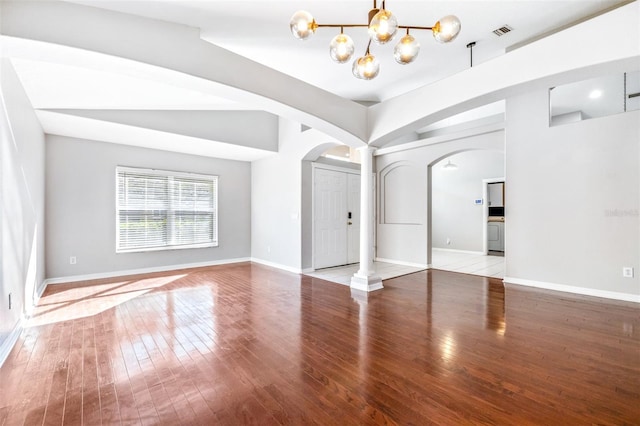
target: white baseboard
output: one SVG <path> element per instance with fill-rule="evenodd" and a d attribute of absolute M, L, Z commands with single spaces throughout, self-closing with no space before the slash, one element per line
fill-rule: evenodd
<path fill-rule="evenodd" d="M 420 268 L 429 269 L 430 265 L 418 263 L 408 262 L 398 260 L 382 258 L 376 257 L 375 260 L 376 261 L 394 264 L 405 266 Z"/>
<path fill-rule="evenodd" d="M 315 269 L 313 268 L 304 268 L 306 269 L 302 269 L 301 273 L 303 274 L 307 274 L 310 273 L 315 272 Z"/>
<path fill-rule="evenodd" d="M 503 281 L 506 283 L 551 290 L 583 295 L 617 300 L 640 303 L 640 295 L 616 292 L 580 287 L 530 280 L 511 277 L 504 277 Z"/>
<path fill-rule="evenodd" d="M 454 249 L 440 248 L 432 247 L 432 251 L 450 252 L 455 253 L 469 254 L 476 255 L 484 255 L 486 254 L 482 251 L 471 251 Z"/>
<path fill-rule="evenodd" d="M 22 315 L 19 320 L 2 344 L 0 346 L 0 367 L 3 365 L 11 351 L 16 343 L 23 330 L 24 319 Z"/>
<path fill-rule="evenodd" d="M 45 279 L 45 285 L 54 284 L 68 283 L 107 278 L 111 278 L 123 276 L 143 274 L 158 272 L 164 272 L 185 269 L 204 267 L 252 261 L 250 258 L 238 258 L 234 259 L 228 259 L 205 262 L 201 262 L 184 264 L 170 265 L 155 267 L 116 271 L 99 273 L 53 278 Z"/>
<path fill-rule="evenodd" d="M 299 274 L 303 273 L 303 270 L 301 268 L 297 268 L 269 261 L 257 258 L 252 257 L 249 261 L 253 262 L 267 266 L 268 266 L 294 273 Z"/>

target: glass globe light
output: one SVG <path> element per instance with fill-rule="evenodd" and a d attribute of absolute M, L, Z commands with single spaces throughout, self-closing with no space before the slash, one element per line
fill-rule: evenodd
<path fill-rule="evenodd" d="M 456 38 L 459 33 L 461 29 L 461 22 L 456 16 L 452 15 L 448 15 L 439 20 L 432 28 L 433 35 L 436 40 L 441 43 L 446 43 L 452 41 Z"/>
<path fill-rule="evenodd" d="M 378 75 L 380 67 L 378 60 L 371 54 L 367 53 L 364 57 L 360 57 L 353 62 L 352 72 L 354 76 L 360 79 L 369 80 L 373 79 Z"/>
<path fill-rule="evenodd" d="M 330 44 L 330 56 L 332 60 L 338 63 L 344 63 L 350 60 L 353 54 L 355 49 L 353 40 L 347 34 L 340 33 L 333 38 Z"/>
<path fill-rule="evenodd" d="M 404 37 L 402 37 L 394 49 L 394 58 L 397 63 L 404 65 L 413 62 L 419 53 L 420 45 L 414 37 L 407 33 Z"/>
<path fill-rule="evenodd" d="M 304 40 L 308 39 L 312 35 L 314 34 L 318 26 L 313 17 L 309 12 L 305 11 L 297 11 L 292 17 L 290 21 L 290 29 L 292 33 L 297 39 Z"/>
<path fill-rule="evenodd" d="M 378 44 L 385 44 L 393 38 L 397 32 L 398 24 L 396 17 L 390 12 L 384 9 L 383 9 L 374 15 L 369 24 L 368 31 L 371 38 Z"/>

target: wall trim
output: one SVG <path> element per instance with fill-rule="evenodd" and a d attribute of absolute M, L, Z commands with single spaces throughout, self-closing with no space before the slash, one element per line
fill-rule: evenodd
<path fill-rule="evenodd" d="M 58 284 L 100 279 L 142 274 L 158 272 L 163 272 L 211 266 L 230 264 L 251 261 L 249 257 L 243 258 L 228 259 L 205 262 L 172 265 L 126 270 L 121 270 L 109 272 L 81 275 L 53 278 L 49 278 L 45 280 L 45 286 L 51 284 Z"/>
<path fill-rule="evenodd" d="M 454 249 L 450 249 L 442 248 L 432 247 L 432 251 L 452 252 L 453 253 L 471 254 L 476 255 L 485 255 L 487 254 L 481 251 L 471 251 Z"/>
<path fill-rule="evenodd" d="M 383 258 L 376 257 L 375 260 L 376 261 L 394 264 L 405 266 L 429 269 L 431 265 L 419 263 L 409 262 L 398 260 Z"/>
<path fill-rule="evenodd" d="M 1 368 L 8 357 L 18 340 L 23 330 L 24 318 L 21 314 L 20 318 L 12 330 L 4 341 L 0 347 L 0 366 Z"/>
<path fill-rule="evenodd" d="M 640 295 L 608 291 L 589 288 L 572 286 L 517 278 L 505 276 L 503 280 L 506 283 L 525 286 L 570 293 L 616 300 L 631 302 L 640 303 Z"/>
<path fill-rule="evenodd" d="M 298 274 L 304 273 L 301 268 L 297 268 L 269 261 L 253 257 L 249 259 L 252 262 L 267 266 L 272 267 L 290 272 Z M 310 270 L 313 271 L 313 269 Z"/>
<path fill-rule="evenodd" d="M 419 139 L 413 142 L 406 143 L 393 146 L 386 148 L 380 148 L 375 151 L 374 156 L 378 156 L 415 149 L 430 145 L 449 142 L 469 137 L 482 135 L 495 132 L 504 131 L 505 127 L 505 122 L 503 121 L 498 123 L 494 123 L 478 127 L 467 129 L 452 133 L 440 135 L 425 139 Z"/>
<path fill-rule="evenodd" d="M 343 167 L 335 165 L 323 163 L 311 162 L 312 171 L 318 168 L 328 170 L 348 173 L 352 174 L 361 175 L 361 171 L 358 169 L 354 169 L 347 167 Z M 351 164 L 356 164 L 355 162 Z"/>
<path fill-rule="evenodd" d="M 315 272 L 315 269 L 313 268 L 303 268 L 301 272 L 302 274 L 306 274 Z"/>

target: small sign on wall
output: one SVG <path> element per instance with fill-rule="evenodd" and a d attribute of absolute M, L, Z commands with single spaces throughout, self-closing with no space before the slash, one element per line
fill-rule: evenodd
<path fill-rule="evenodd" d="M 483 205 L 483 199 L 481 198 L 479 199 L 475 199 L 474 202 L 475 205 Z"/>

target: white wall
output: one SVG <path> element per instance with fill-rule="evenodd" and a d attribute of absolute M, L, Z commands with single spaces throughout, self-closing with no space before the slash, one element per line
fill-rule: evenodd
<path fill-rule="evenodd" d="M 557 126 L 549 128 L 548 91 L 540 90 L 508 98 L 506 113 L 507 149 L 506 153 L 508 218 L 506 232 L 506 281 L 549 287 L 554 285 L 567 286 L 567 290 L 596 295 L 626 295 L 640 302 L 640 125 L 640 111 L 631 112 Z M 635 267 L 635 278 L 622 278 L 622 266 Z"/>
<path fill-rule="evenodd" d="M 303 269 L 302 250 L 303 228 L 302 224 L 303 210 L 307 218 L 311 201 L 310 197 L 304 197 L 304 209 L 302 193 L 303 188 L 302 167 L 303 160 L 314 159 L 328 147 L 337 144 L 336 140 L 313 129 L 302 131 L 301 124 L 281 118 L 279 124 L 280 129 L 279 142 L 279 152 L 270 157 L 252 162 L 252 198 L 251 203 L 252 213 L 251 256 L 256 261 L 298 272 Z M 308 236 L 309 228 L 308 223 L 305 227 L 305 257 L 309 256 Z M 305 191 L 309 190 L 310 181 L 305 179 Z M 317 153 L 308 157 L 309 152 Z M 304 267 L 309 267 L 307 259 Z"/>
<path fill-rule="evenodd" d="M 474 204 L 474 200 L 482 198 L 483 190 L 483 179 L 504 177 L 504 159 L 505 155 L 503 151 L 469 151 L 456 154 L 435 164 L 432 169 L 432 247 L 458 250 L 483 252 L 484 211 L 486 204 L 478 205 Z M 457 165 L 458 169 L 450 170 L 442 167 L 448 160 Z M 447 246 L 447 238 L 451 240 Z"/>
<path fill-rule="evenodd" d="M 454 134 L 439 138 L 429 145 L 429 140 L 421 141 L 425 145 L 411 149 L 379 155 L 375 158 L 378 175 L 378 214 L 376 258 L 422 265 L 428 265 L 429 226 L 428 221 L 428 184 L 429 166 L 452 154 L 470 150 L 485 150 L 500 151 L 504 149 L 504 131 L 497 130 L 487 133 L 457 138 Z M 386 197 L 391 197 L 392 203 Z M 394 178 L 393 173 L 399 174 Z"/>
<path fill-rule="evenodd" d="M 44 213 L 45 191 L 44 179 L 45 137 L 28 100 L 9 60 L 3 58 L 0 63 L 1 89 L 0 116 L 0 237 L 1 241 L 0 252 L 0 364 L 4 359 L 5 352 L 12 344 L 9 338 L 12 331 L 18 331 L 22 314 L 29 311 L 44 279 L 45 270 L 44 255 Z M 9 311 L 8 294 L 12 294 L 12 307 Z"/>
<path fill-rule="evenodd" d="M 109 274 L 147 268 L 164 268 L 179 265 L 248 258 L 250 254 L 251 223 L 250 214 L 251 172 L 249 163 L 195 156 L 121 145 L 56 136 L 47 136 L 46 169 L 47 258 L 46 263 L 47 278 L 70 277 L 89 274 Z M 219 247 L 115 254 L 115 169 L 117 165 L 219 175 Z M 74 265 L 69 265 L 69 256 L 76 256 L 78 262 Z"/>

